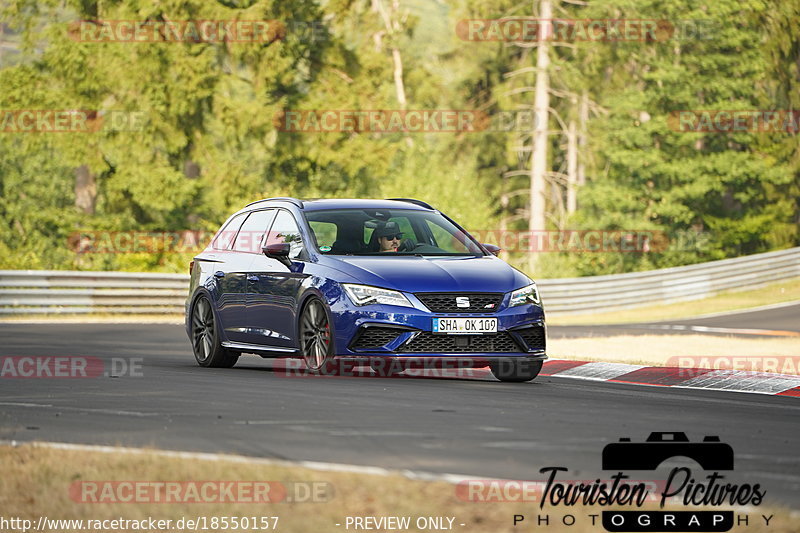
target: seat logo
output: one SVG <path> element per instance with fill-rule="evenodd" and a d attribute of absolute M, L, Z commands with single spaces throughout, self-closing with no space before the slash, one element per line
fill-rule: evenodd
<path fill-rule="evenodd" d="M 469 298 L 467 297 L 456 297 L 455 300 L 456 300 L 456 304 L 458 308 L 469 308 L 470 306 Z"/>

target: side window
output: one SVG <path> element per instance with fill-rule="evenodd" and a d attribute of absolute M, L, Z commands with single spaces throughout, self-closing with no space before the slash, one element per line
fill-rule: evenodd
<path fill-rule="evenodd" d="M 462 242 L 458 239 L 456 235 L 451 234 L 448 230 L 429 220 L 426 220 L 427 224 L 431 232 L 436 243 L 436 246 L 443 250 L 454 253 L 463 253 L 472 251 Z"/>
<path fill-rule="evenodd" d="M 296 222 L 291 213 L 285 210 L 279 210 L 271 229 L 268 234 L 266 244 L 290 243 L 291 249 L 289 257 L 293 259 L 298 257 L 303 249 L 302 238 Z"/>
<path fill-rule="evenodd" d="M 261 242 L 275 215 L 275 209 L 251 212 L 239 231 L 233 247 L 234 251 L 257 253 L 261 253 Z"/>
<path fill-rule="evenodd" d="M 248 213 L 242 213 L 233 218 L 226 226 L 217 233 L 212 244 L 212 248 L 218 250 L 230 250 L 237 233 L 245 219 Z"/>
<path fill-rule="evenodd" d="M 337 238 L 337 225 L 331 222 L 315 221 L 309 221 L 309 224 L 316 238 L 317 243 L 320 247 L 324 246 L 331 247 L 335 242 Z"/>

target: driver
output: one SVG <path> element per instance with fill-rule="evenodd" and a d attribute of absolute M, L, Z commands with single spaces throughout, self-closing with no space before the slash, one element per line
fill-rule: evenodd
<path fill-rule="evenodd" d="M 379 252 L 397 252 L 403 235 L 403 233 L 399 231 L 399 225 L 395 222 L 387 222 L 375 229 L 375 234 L 379 247 Z"/>

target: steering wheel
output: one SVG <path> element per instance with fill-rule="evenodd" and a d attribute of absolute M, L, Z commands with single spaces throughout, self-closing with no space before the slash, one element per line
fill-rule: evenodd
<path fill-rule="evenodd" d="M 398 247 L 397 252 L 409 252 L 420 246 L 421 243 L 415 243 L 411 238 L 407 238 L 402 241 Z"/>

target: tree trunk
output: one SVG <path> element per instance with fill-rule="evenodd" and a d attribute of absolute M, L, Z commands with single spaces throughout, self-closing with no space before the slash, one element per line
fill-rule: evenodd
<path fill-rule="evenodd" d="M 91 172 L 88 165 L 81 165 L 75 169 L 75 206 L 83 212 L 87 214 L 94 214 L 95 210 L 95 204 L 97 193 L 96 189 L 95 176 Z"/>
<path fill-rule="evenodd" d="M 545 198 L 545 179 L 548 161 L 549 86 L 549 39 L 552 32 L 551 24 L 552 16 L 552 9 L 551 0 L 539 0 L 539 18 L 542 22 L 537 51 L 535 98 L 534 107 L 536 120 L 533 135 L 533 148 L 531 156 L 530 198 L 529 229 L 532 239 L 536 239 L 537 232 L 545 230 L 545 215 L 546 211 Z M 535 266 L 535 252 L 531 251 L 529 257 L 529 265 L 532 270 Z"/>
<path fill-rule="evenodd" d="M 400 109 L 406 109 L 406 95 L 404 86 L 402 57 L 399 49 L 395 46 L 393 41 L 391 49 L 393 64 L 393 77 L 396 90 L 396 94 Z M 401 29 L 396 20 L 397 13 L 399 9 L 399 0 L 393 0 L 391 6 L 391 12 L 387 10 L 383 4 L 382 0 L 372 0 L 373 7 L 380 15 L 383 21 L 386 31 L 387 36 L 393 38 Z"/>
<path fill-rule="evenodd" d="M 586 182 L 584 158 L 586 154 L 586 131 L 588 119 L 588 93 L 584 90 L 581 96 L 579 108 L 578 148 L 577 185 L 582 187 Z"/>
<path fill-rule="evenodd" d="M 396 94 L 400 109 L 406 109 L 406 96 L 404 87 L 402 58 L 400 52 L 397 48 L 392 48 L 392 54 L 394 66 L 394 79 L 396 90 Z"/>
<path fill-rule="evenodd" d="M 569 120 L 567 135 L 567 213 L 571 214 L 575 212 L 577 208 L 577 186 L 578 178 L 577 174 L 578 164 L 577 139 L 577 128 L 575 118 Z"/>

